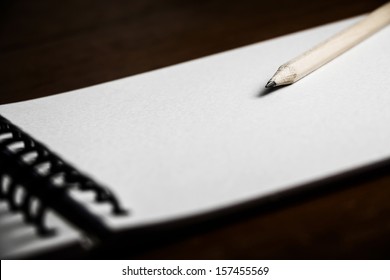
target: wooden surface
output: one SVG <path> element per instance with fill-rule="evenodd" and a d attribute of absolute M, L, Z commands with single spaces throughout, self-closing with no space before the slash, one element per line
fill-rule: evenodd
<path fill-rule="evenodd" d="M 180 0 L 155 1 L 149 0 L 127 0 L 105 1 L 96 0 L 48 1 L 16 1 L 6 0 L 0 2 L 0 104 L 51 95 L 135 74 L 271 38 L 371 11 L 386 1 L 346 0 L 295 1 L 291 0 L 270 1 Z M 390 164 L 385 164 L 380 167 L 338 180 L 322 184 L 321 191 L 308 194 L 254 210 L 250 213 L 215 226 L 127 256 L 137 258 L 262 258 L 390 258 Z M 81 257 L 70 253 L 67 257 Z"/>

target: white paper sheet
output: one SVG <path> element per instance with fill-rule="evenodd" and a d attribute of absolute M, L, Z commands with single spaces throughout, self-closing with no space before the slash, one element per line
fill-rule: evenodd
<path fill-rule="evenodd" d="M 56 234 L 50 237 L 41 237 L 37 235 L 36 228 L 32 225 L 25 222 L 21 213 L 16 213 L 10 211 L 6 202 L 2 201 L 0 203 L 0 259 L 29 258 L 36 252 L 41 252 L 45 250 L 55 250 L 56 248 L 65 247 L 80 241 L 82 237 L 80 233 L 58 217 L 55 213 L 49 211 L 45 216 L 46 223 L 51 229 L 55 229 Z"/>
<path fill-rule="evenodd" d="M 390 157 L 390 67 L 390 28 L 386 28 L 340 57 L 293 85 L 282 88 L 266 96 L 259 97 L 266 82 L 281 64 L 356 21 L 358 17 L 170 67 L 155 71 L 59 95 L 18 103 L 0 106 L 0 113 L 100 182 L 110 187 L 132 213 L 128 217 L 112 219 L 106 208 L 99 210 L 112 228 L 119 229 L 168 220 L 223 208 L 318 180 Z"/>

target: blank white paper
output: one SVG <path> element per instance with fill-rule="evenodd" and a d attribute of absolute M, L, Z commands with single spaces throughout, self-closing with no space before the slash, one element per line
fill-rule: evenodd
<path fill-rule="evenodd" d="M 96 209 L 113 229 L 122 229 L 204 213 L 263 197 L 361 167 L 390 157 L 390 67 L 390 28 L 386 28 L 338 58 L 293 85 L 281 88 L 264 97 L 259 97 L 266 83 L 280 65 L 358 20 L 354 18 L 158 70 L 54 96 L 0 106 L 0 113 L 67 160 L 99 182 L 110 187 L 132 214 L 123 218 L 111 218 L 108 208 Z"/>

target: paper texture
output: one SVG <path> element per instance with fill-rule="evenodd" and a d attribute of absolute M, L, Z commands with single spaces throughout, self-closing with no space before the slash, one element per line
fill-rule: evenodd
<path fill-rule="evenodd" d="M 18 103 L 0 106 L 0 113 L 83 171 L 112 189 L 131 212 L 128 217 L 113 219 L 106 208 L 98 209 L 112 228 L 120 229 L 169 220 L 219 209 L 278 192 L 340 173 L 390 157 L 390 109 L 390 70 L 389 66 L 390 29 L 386 28 L 340 57 L 293 85 L 283 88 L 263 97 L 259 97 L 267 81 L 281 64 L 358 20 L 355 18 L 200 59 L 155 71 L 59 95 Z"/>

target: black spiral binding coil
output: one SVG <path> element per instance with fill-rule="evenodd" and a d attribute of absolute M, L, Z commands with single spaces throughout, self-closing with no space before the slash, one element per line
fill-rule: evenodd
<path fill-rule="evenodd" d="M 99 203 L 111 203 L 113 215 L 122 215 L 127 212 L 120 205 L 117 199 L 109 189 L 98 184 L 93 180 L 67 163 L 41 143 L 35 140 L 29 135 L 0 115 L 0 199 L 8 202 L 10 211 L 23 213 L 24 221 L 35 226 L 40 236 L 52 236 L 56 231 L 47 227 L 45 221 L 45 215 L 47 209 L 51 209 L 87 234 L 98 239 L 103 239 L 108 235 L 109 231 L 99 217 L 94 215 L 78 202 L 71 198 L 68 192 L 71 188 L 83 191 L 91 191 L 95 193 L 95 200 Z"/>

